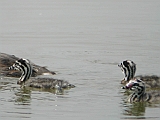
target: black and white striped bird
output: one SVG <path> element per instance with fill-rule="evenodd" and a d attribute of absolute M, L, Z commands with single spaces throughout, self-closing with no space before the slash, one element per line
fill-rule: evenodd
<path fill-rule="evenodd" d="M 32 71 L 32 67 L 29 60 L 21 58 L 22 59 L 20 59 L 16 61 L 15 62 L 10 68 L 9 66 L 9 69 L 13 69 L 18 70 L 22 72 L 21 76 L 17 82 L 17 84 L 19 84 L 23 86 L 25 85 L 26 86 L 38 88 L 45 88 L 56 89 L 71 88 L 75 87 L 75 86 L 71 84 L 66 81 L 57 79 L 49 78 L 31 78 Z"/>
<path fill-rule="evenodd" d="M 135 79 L 136 78 L 142 80 L 146 83 L 146 87 L 149 88 L 153 88 L 157 87 L 160 88 L 160 77 L 159 77 L 155 75 L 148 76 L 150 75 L 143 76 L 141 75 L 135 77 L 136 69 L 136 65 L 133 61 L 129 60 L 125 60 L 123 61 L 117 66 L 121 68 L 123 75 L 124 73 L 124 79 L 120 82 L 123 84 L 124 84 L 130 81 L 131 80 Z"/>
<path fill-rule="evenodd" d="M 124 89 L 128 89 L 134 92 L 130 95 L 129 94 L 128 102 L 132 103 L 135 102 L 160 102 L 160 91 L 152 91 L 146 92 L 145 90 L 146 86 L 145 88 L 145 82 L 141 81 L 143 80 L 133 79 L 135 80 L 131 80 L 123 87 L 121 88 Z"/>
<path fill-rule="evenodd" d="M 7 69 L 16 62 L 15 61 L 20 59 L 21 58 L 14 56 L 16 55 L 10 55 L 5 53 L 1 53 L 0 51 L 0 75 L 10 77 L 18 77 L 18 79 L 21 75 L 21 72 L 19 71 L 11 70 Z M 37 65 L 32 62 L 29 63 L 32 65 L 33 69 L 32 70 L 32 77 L 35 77 L 39 75 L 55 75 L 56 73 L 52 71 L 51 71 L 46 68 L 42 66 Z"/>
<path fill-rule="evenodd" d="M 124 73 L 124 79 L 125 81 L 129 81 L 129 80 L 133 79 L 136 71 L 136 65 L 133 61 L 129 60 L 124 60 L 126 61 L 122 61 L 118 66 L 121 68 L 123 75 Z"/>

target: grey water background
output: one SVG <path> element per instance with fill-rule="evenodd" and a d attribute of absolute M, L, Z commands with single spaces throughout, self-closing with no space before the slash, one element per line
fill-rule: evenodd
<path fill-rule="evenodd" d="M 14 120 L 21 119 L 37 119 L 41 120 L 48 119 L 56 119 L 60 120 L 64 119 L 68 120 L 72 119 L 81 120 L 98 120 L 110 119 L 114 120 L 125 119 L 160 119 L 160 114 L 159 104 L 148 104 L 144 103 L 136 104 L 130 104 L 125 102 L 124 90 L 119 89 L 121 86 L 120 81 L 122 80 L 123 76 L 120 70 L 117 66 L 118 63 L 126 59 L 132 59 L 137 65 L 137 71 L 136 75 L 159 75 L 160 62 L 160 13 L 160 0 L 73 0 L 29 0 L 25 1 L 19 0 L 0 0 L 0 52 L 2 52 L 15 55 L 19 57 L 27 58 L 38 65 L 45 66 L 49 69 L 54 71 L 58 74 L 50 77 L 52 77 L 66 80 L 75 85 L 76 85 L 76 88 L 64 91 L 63 95 L 59 95 L 55 94 L 51 91 L 46 91 L 39 89 L 22 89 L 16 84 L 17 78 L 9 78 L 0 76 L 0 119 L 6 120 L 10 119 Z"/>

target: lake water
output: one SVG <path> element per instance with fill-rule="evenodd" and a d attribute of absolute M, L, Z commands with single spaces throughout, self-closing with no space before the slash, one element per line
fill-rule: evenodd
<path fill-rule="evenodd" d="M 67 0 L 46 0 L 48 1 L 30 0 L 25 1 L 17 0 L 1 0 L 0 3 L 0 52 L 17 55 L 16 56 L 29 59 L 36 64 L 43 66 L 47 66 L 47 68 L 56 72 L 58 74 L 53 76 L 55 78 L 64 79 L 77 86 L 75 88 L 64 91 L 63 95 L 57 95 L 50 91 L 44 91 L 40 89 L 22 89 L 16 84 L 17 78 L 7 78 L 0 75 L 0 119 L 6 120 L 10 119 L 14 120 L 21 119 L 42 120 L 46 119 L 69 120 L 99 120 L 110 119 L 114 120 L 125 119 L 129 120 L 134 119 L 149 119 L 160 120 L 160 104 L 147 104 L 143 103 L 137 104 L 130 104 L 125 102 L 124 90 L 120 89 L 121 85 L 120 82 L 123 77 L 121 71 L 116 65 L 123 60 L 130 59 L 134 61 L 137 65 L 137 75 L 159 75 L 160 62 L 160 13 L 160 0 L 80 0 Z"/>

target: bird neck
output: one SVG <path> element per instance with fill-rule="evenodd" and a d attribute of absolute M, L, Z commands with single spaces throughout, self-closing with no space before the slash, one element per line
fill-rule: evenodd
<path fill-rule="evenodd" d="M 132 102 L 136 102 L 145 101 L 143 100 L 145 93 L 146 95 L 145 91 L 145 87 L 139 89 L 138 90 L 133 92 L 129 97 L 128 101 L 132 103 Z"/>
<path fill-rule="evenodd" d="M 16 83 L 20 84 L 26 81 L 31 77 L 32 73 L 32 66 L 29 64 L 25 64 L 21 66 L 22 72 L 21 77 L 20 77 L 18 82 Z"/>

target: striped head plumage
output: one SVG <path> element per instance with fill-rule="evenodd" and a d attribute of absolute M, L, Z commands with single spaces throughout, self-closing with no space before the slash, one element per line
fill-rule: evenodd
<path fill-rule="evenodd" d="M 129 97 L 128 101 L 132 103 L 133 102 L 138 102 L 143 99 L 143 95 L 145 94 L 145 84 L 142 80 L 134 79 L 135 80 L 131 80 L 123 87 L 121 88 L 124 89 L 129 89 L 133 91 L 133 92 Z"/>
<path fill-rule="evenodd" d="M 125 81 L 129 81 L 129 80 L 133 79 L 136 71 L 136 65 L 133 61 L 129 60 L 124 60 L 126 61 L 123 61 L 117 66 L 121 68 L 122 72 L 124 75 L 124 79 Z"/>
<path fill-rule="evenodd" d="M 32 74 L 32 67 L 29 60 L 21 58 L 22 59 L 20 59 L 16 61 L 15 62 L 10 68 L 9 66 L 9 69 L 13 69 L 21 71 L 22 73 L 21 77 L 20 77 L 18 82 L 17 83 L 17 84 L 21 84 L 28 80 L 31 76 Z"/>

